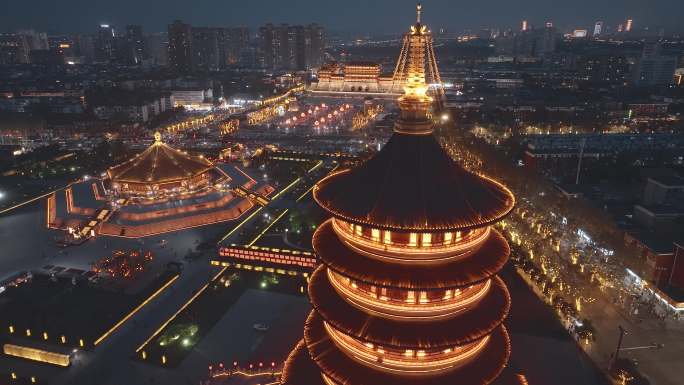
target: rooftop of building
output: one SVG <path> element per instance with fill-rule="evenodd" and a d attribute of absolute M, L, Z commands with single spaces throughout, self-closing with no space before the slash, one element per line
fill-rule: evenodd
<path fill-rule="evenodd" d="M 99 89 L 88 91 L 85 97 L 86 103 L 91 106 L 140 106 L 152 103 L 168 93 L 145 90 L 137 90 L 133 91 L 115 88 L 109 88 L 107 89 Z"/>
<path fill-rule="evenodd" d="M 673 253 L 675 247 L 674 244 L 675 243 L 672 237 L 663 236 L 649 232 L 635 232 L 630 234 L 630 236 L 646 247 L 651 251 L 657 254 L 669 254 Z"/>
<path fill-rule="evenodd" d="M 672 175 L 661 175 L 657 176 L 652 176 L 648 178 L 652 181 L 669 188 L 684 188 L 684 178 L 678 176 Z"/>
<path fill-rule="evenodd" d="M 349 61 L 345 63 L 345 67 L 350 67 L 354 66 L 361 67 L 381 67 L 379 66 L 381 65 L 376 62 L 370 61 Z"/>
<path fill-rule="evenodd" d="M 322 207 L 335 216 L 360 224 L 378 228 L 405 231 L 432 231 L 465 229 L 484 226 L 498 221 L 512 209 L 515 203 L 513 195 L 507 188 L 495 181 L 469 172 L 452 160 L 432 135 L 408 135 L 395 133 L 381 151 L 360 166 L 351 170 L 344 170 L 322 180 L 314 190 L 314 197 Z"/>
<path fill-rule="evenodd" d="M 637 208 L 641 210 L 649 213 L 656 216 L 684 216 L 684 202 L 679 204 L 663 204 L 645 205 L 641 204 L 635 206 L 635 210 Z"/>
<path fill-rule="evenodd" d="M 214 167 L 212 163 L 204 158 L 191 156 L 186 153 L 171 147 L 161 141 L 161 137 L 157 136 L 155 142 L 144 151 L 133 158 L 108 170 L 108 175 L 114 182 L 133 183 L 166 183 L 184 180 L 208 171 Z"/>

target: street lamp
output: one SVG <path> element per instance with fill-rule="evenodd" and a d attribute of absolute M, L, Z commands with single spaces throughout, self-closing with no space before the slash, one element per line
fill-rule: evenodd
<path fill-rule="evenodd" d="M 614 354 L 612 362 L 610 366 L 612 368 L 614 367 L 617 362 L 619 358 L 619 353 L 621 349 L 623 338 L 626 333 L 627 335 L 627 331 L 620 325 L 618 325 L 619 332 L 619 336 L 615 353 Z"/>

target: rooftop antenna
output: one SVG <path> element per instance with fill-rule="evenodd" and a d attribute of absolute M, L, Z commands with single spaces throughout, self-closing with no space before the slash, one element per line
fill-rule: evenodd
<path fill-rule="evenodd" d="M 420 24 L 421 22 L 422 5 L 423 4 L 419 3 L 417 5 L 417 23 Z"/>

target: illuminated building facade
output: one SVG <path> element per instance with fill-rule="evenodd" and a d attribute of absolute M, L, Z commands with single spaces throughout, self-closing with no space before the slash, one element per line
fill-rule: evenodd
<path fill-rule="evenodd" d="M 603 25 L 604 25 L 603 21 L 597 21 L 595 24 L 593 34 L 596 37 L 601 35 L 603 31 Z"/>
<path fill-rule="evenodd" d="M 430 115 L 433 99 L 428 93 L 425 46 L 430 37 L 427 27 L 421 23 L 419 4 L 417 22 L 411 28 L 406 56 L 406 78 L 403 95 L 397 100 L 401 111 L 390 140 L 376 156 L 356 168 L 339 171 L 321 180 L 313 190 L 314 198 L 332 217 L 318 228 L 311 243 L 321 263 L 310 278 L 309 295 L 314 308 L 306 322 L 303 339 L 292 352 L 284 367 L 282 383 L 287 385 L 468 384 L 487 384 L 495 380 L 506 365 L 510 351 L 508 335 L 502 324 L 510 307 L 510 298 L 504 283 L 496 275 L 506 262 L 510 251 L 507 242 L 492 226 L 511 211 L 515 202 L 512 193 L 497 181 L 464 170 L 450 158 L 435 139 Z"/>
<path fill-rule="evenodd" d="M 390 91 L 394 83 L 393 76 L 381 75 L 381 64 L 370 62 L 349 62 L 343 64 L 333 63 L 329 63 L 322 66 L 318 73 L 318 82 L 313 85 L 312 89 L 318 91 L 359 92 L 385 93 Z"/>

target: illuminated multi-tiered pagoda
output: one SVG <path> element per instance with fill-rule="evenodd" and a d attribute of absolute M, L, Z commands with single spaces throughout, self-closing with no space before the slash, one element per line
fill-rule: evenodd
<path fill-rule="evenodd" d="M 423 78 L 429 86 L 428 93 L 434 100 L 436 105 L 441 108 L 445 99 L 445 94 L 436 60 L 433 42 L 433 38 L 431 32 L 426 25 L 421 24 L 422 5 L 417 6 L 417 23 L 411 27 L 410 31 L 404 34 L 402 47 L 392 78 L 393 78 L 391 92 L 396 92 L 400 93 L 405 87 L 411 76 L 418 70 L 417 66 L 421 66 L 420 71 L 424 74 Z M 418 58 L 414 57 L 417 55 L 421 56 Z"/>
<path fill-rule="evenodd" d="M 506 262 L 510 251 L 506 241 L 492 226 L 511 211 L 515 203 L 512 193 L 497 181 L 464 170 L 446 154 L 434 137 L 430 114 L 432 102 L 425 79 L 425 56 L 422 41 L 426 40 L 427 27 L 420 23 L 420 5 L 418 22 L 411 27 L 407 68 L 408 74 L 403 96 L 398 100 L 401 112 L 390 140 L 377 155 L 357 168 L 340 171 L 323 179 L 314 188 L 314 199 L 333 216 L 318 228 L 313 238 L 313 246 L 322 263 L 310 278 L 309 295 L 314 308 L 306 321 L 304 337 L 286 361 L 282 381 L 286 385 L 401 385 L 489 384 L 498 377 L 508 361 L 510 346 L 506 330 L 502 324 L 510 308 L 510 298 L 504 283 L 496 275 Z"/>

